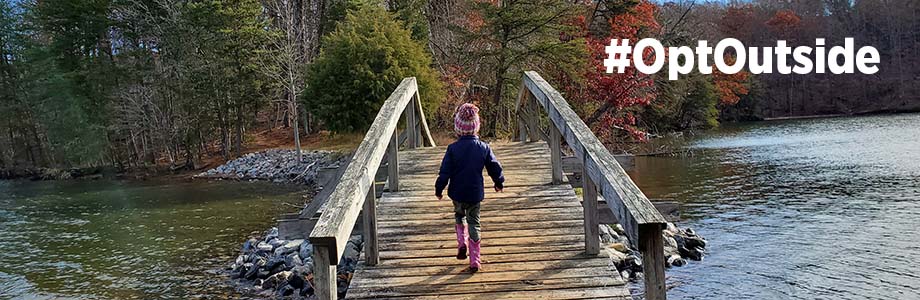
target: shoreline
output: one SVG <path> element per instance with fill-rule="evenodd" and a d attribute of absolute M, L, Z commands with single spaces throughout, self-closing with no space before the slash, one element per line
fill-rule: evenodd
<path fill-rule="evenodd" d="M 791 120 L 814 119 L 823 119 L 830 118 L 851 117 L 872 116 L 881 115 L 894 115 L 903 114 L 920 113 L 920 107 L 915 108 L 887 109 L 846 113 L 820 114 L 775 117 L 761 118 L 761 120 L 753 121 L 747 121 L 731 122 L 734 123 L 746 123 L 764 121 L 778 121 Z"/>

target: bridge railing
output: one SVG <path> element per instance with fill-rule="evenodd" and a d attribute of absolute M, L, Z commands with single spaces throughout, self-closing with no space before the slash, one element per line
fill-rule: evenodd
<path fill-rule="evenodd" d="M 666 262 L 663 252 L 662 231 L 666 225 L 666 220 L 630 178 L 609 151 L 598 139 L 591 130 L 571 108 L 563 96 L 536 72 L 530 71 L 524 73 L 522 86 L 519 93 L 517 114 L 521 141 L 546 139 L 551 149 L 552 171 L 554 185 L 563 181 L 563 171 L 561 141 L 564 139 L 579 161 L 583 163 L 583 198 L 586 253 L 591 255 L 598 254 L 600 249 L 598 215 L 598 191 L 603 195 L 617 220 L 623 227 L 630 241 L 637 244 L 642 255 L 645 284 L 645 299 L 666 299 L 665 275 L 664 270 Z M 550 126 L 548 134 L 541 129 L 540 110 L 549 116 Z"/>
<path fill-rule="evenodd" d="M 388 187 L 391 192 L 399 189 L 398 150 L 401 140 L 396 128 L 403 114 L 406 118 L 405 140 L 407 148 L 416 148 L 420 146 L 435 146 L 432 138 L 421 106 L 416 79 L 412 77 L 404 79 L 384 103 L 355 153 L 329 197 L 325 208 L 310 235 L 310 241 L 314 246 L 314 289 L 318 299 L 337 299 L 337 267 L 359 215 L 363 211 L 365 257 L 367 265 L 376 265 L 379 261 L 377 235 L 375 176 L 382 161 L 386 156 L 388 172 Z"/>

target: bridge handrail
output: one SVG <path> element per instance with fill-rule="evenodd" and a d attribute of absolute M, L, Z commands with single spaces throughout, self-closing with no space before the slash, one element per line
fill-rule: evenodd
<path fill-rule="evenodd" d="M 399 143 L 397 128 L 401 115 L 405 113 L 407 121 L 407 147 L 414 148 L 421 145 L 434 146 L 420 103 L 416 78 L 410 77 L 404 79 L 383 104 L 355 153 L 329 197 L 324 210 L 310 235 L 310 241 L 314 246 L 314 287 L 318 299 L 336 299 L 336 267 L 343 254 L 346 245 L 360 213 L 364 210 L 365 250 L 365 256 L 369 264 L 377 264 L 376 219 L 374 182 L 377 171 L 385 155 L 388 156 L 389 180 L 389 188 L 393 191 L 398 189 L 398 166 L 396 157 Z"/>
<path fill-rule="evenodd" d="M 597 215 L 597 191 L 604 196 L 618 221 L 623 227 L 630 241 L 638 245 L 643 255 L 646 291 L 646 299 L 665 299 L 665 291 L 663 246 L 661 232 L 666 225 L 666 220 L 644 194 L 635 184 L 609 151 L 575 112 L 571 108 L 563 96 L 537 73 L 533 71 L 528 71 L 524 73 L 518 108 L 519 113 L 527 110 L 530 99 L 536 100 L 551 120 L 551 134 L 548 140 L 552 153 L 554 182 L 560 183 L 562 175 L 560 141 L 563 137 L 584 167 L 584 192 L 586 251 L 590 254 L 596 254 L 599 250 Z M 534 115 L 521 115 L 521 138 L 529 135 L 535 139 L 546 138 L 545 134 L 535 128 L 539 126 Z"/>

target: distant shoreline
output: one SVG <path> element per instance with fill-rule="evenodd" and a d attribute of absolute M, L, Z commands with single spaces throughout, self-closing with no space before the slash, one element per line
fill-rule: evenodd
<path fill-rule="evenodd" d="M 851 114 L 821 114 L 819 115 L 813 115 L 793 116 L 777 117 L 767 118 L 763 118 L 762 121 L 774 121 L 791 120 L 808 119 L 831 118 L 855 116 Z"/>
<path fill-rule="evenodd" d="M 788 120 L 811 119 L 831 118 L 846 117 L 852 117 L 865 116 L 878 115 L 920 113 L 920 107 L 915 108 L 905 109 L 892 109 L 867 111 L 845 114 L 841 113 L 837 114 L 820 114 L 812 115 L 790 116 L 763 118 L 759 121 L 779 121 Z M 745 122 L 737 122 L 741 124 Z"/>

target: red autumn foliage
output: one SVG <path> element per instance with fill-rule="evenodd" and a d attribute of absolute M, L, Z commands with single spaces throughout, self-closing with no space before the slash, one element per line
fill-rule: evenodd
<path fill-rule="evenodd" d="M 657 7 L 648 1 L 643 1 L 629 12 L 615 16 L 610 21 L 610 35 L 606 37 L 591 36 L 588 32 L 584 17 L 575 20 L 583 30 L 586 43 L 590 56 L 587 62 L 589 68 L 582 74 L 583 78 L 580 82 L 562 79 L 564 83 L 559 85 L 570 101 L 582 108 L 586 122 L 602 140 L 611 140 L 625 129 L 635 140 L 646 141 L 646 134 L 635 127 L 636 120 L 633 114 L 628 112 L 628 108 L 648 105 L 655 97 L 654 88 L 655 84 L 652 77 L 641 73 L 631 66 L 627 67 L 624 73 L 607 73 L 602 61 L 607 58 L 605 46 L 609 45 L 611 39 L 628 39 L 632 46 L 640 39 L 658 31 L 660 27 L 655 18 Z M 653 60 L 655 54 L 650 51 L 644 54 L 647 64 Z"/>
<path fill-rule="evenodd" d="M 794 11 L 786 9 L 777 11 L 775 15 L 771 19 L 766 22 L 766 24 L 775 34 L 784 39 L 788 39 L 790 34 L 791 33 L 798 28 L 802 20 Z"/>
<path fill-rule="evenodd" d="M 740 95 L 746 95 L 750 92 L 745 84 L 751 74 L 745 70 L 734 74 L 728 74 L 720 72 L 718 68 L 714 68 L 712 73 L 713 77 L 713 81 L 721 103 L 727 105 L 732 105 L 737 103 L 740 99 Z M 732 65 L 735 63 L 734 57 L 726 56 L 725 60 L 727 64 Z"/>

